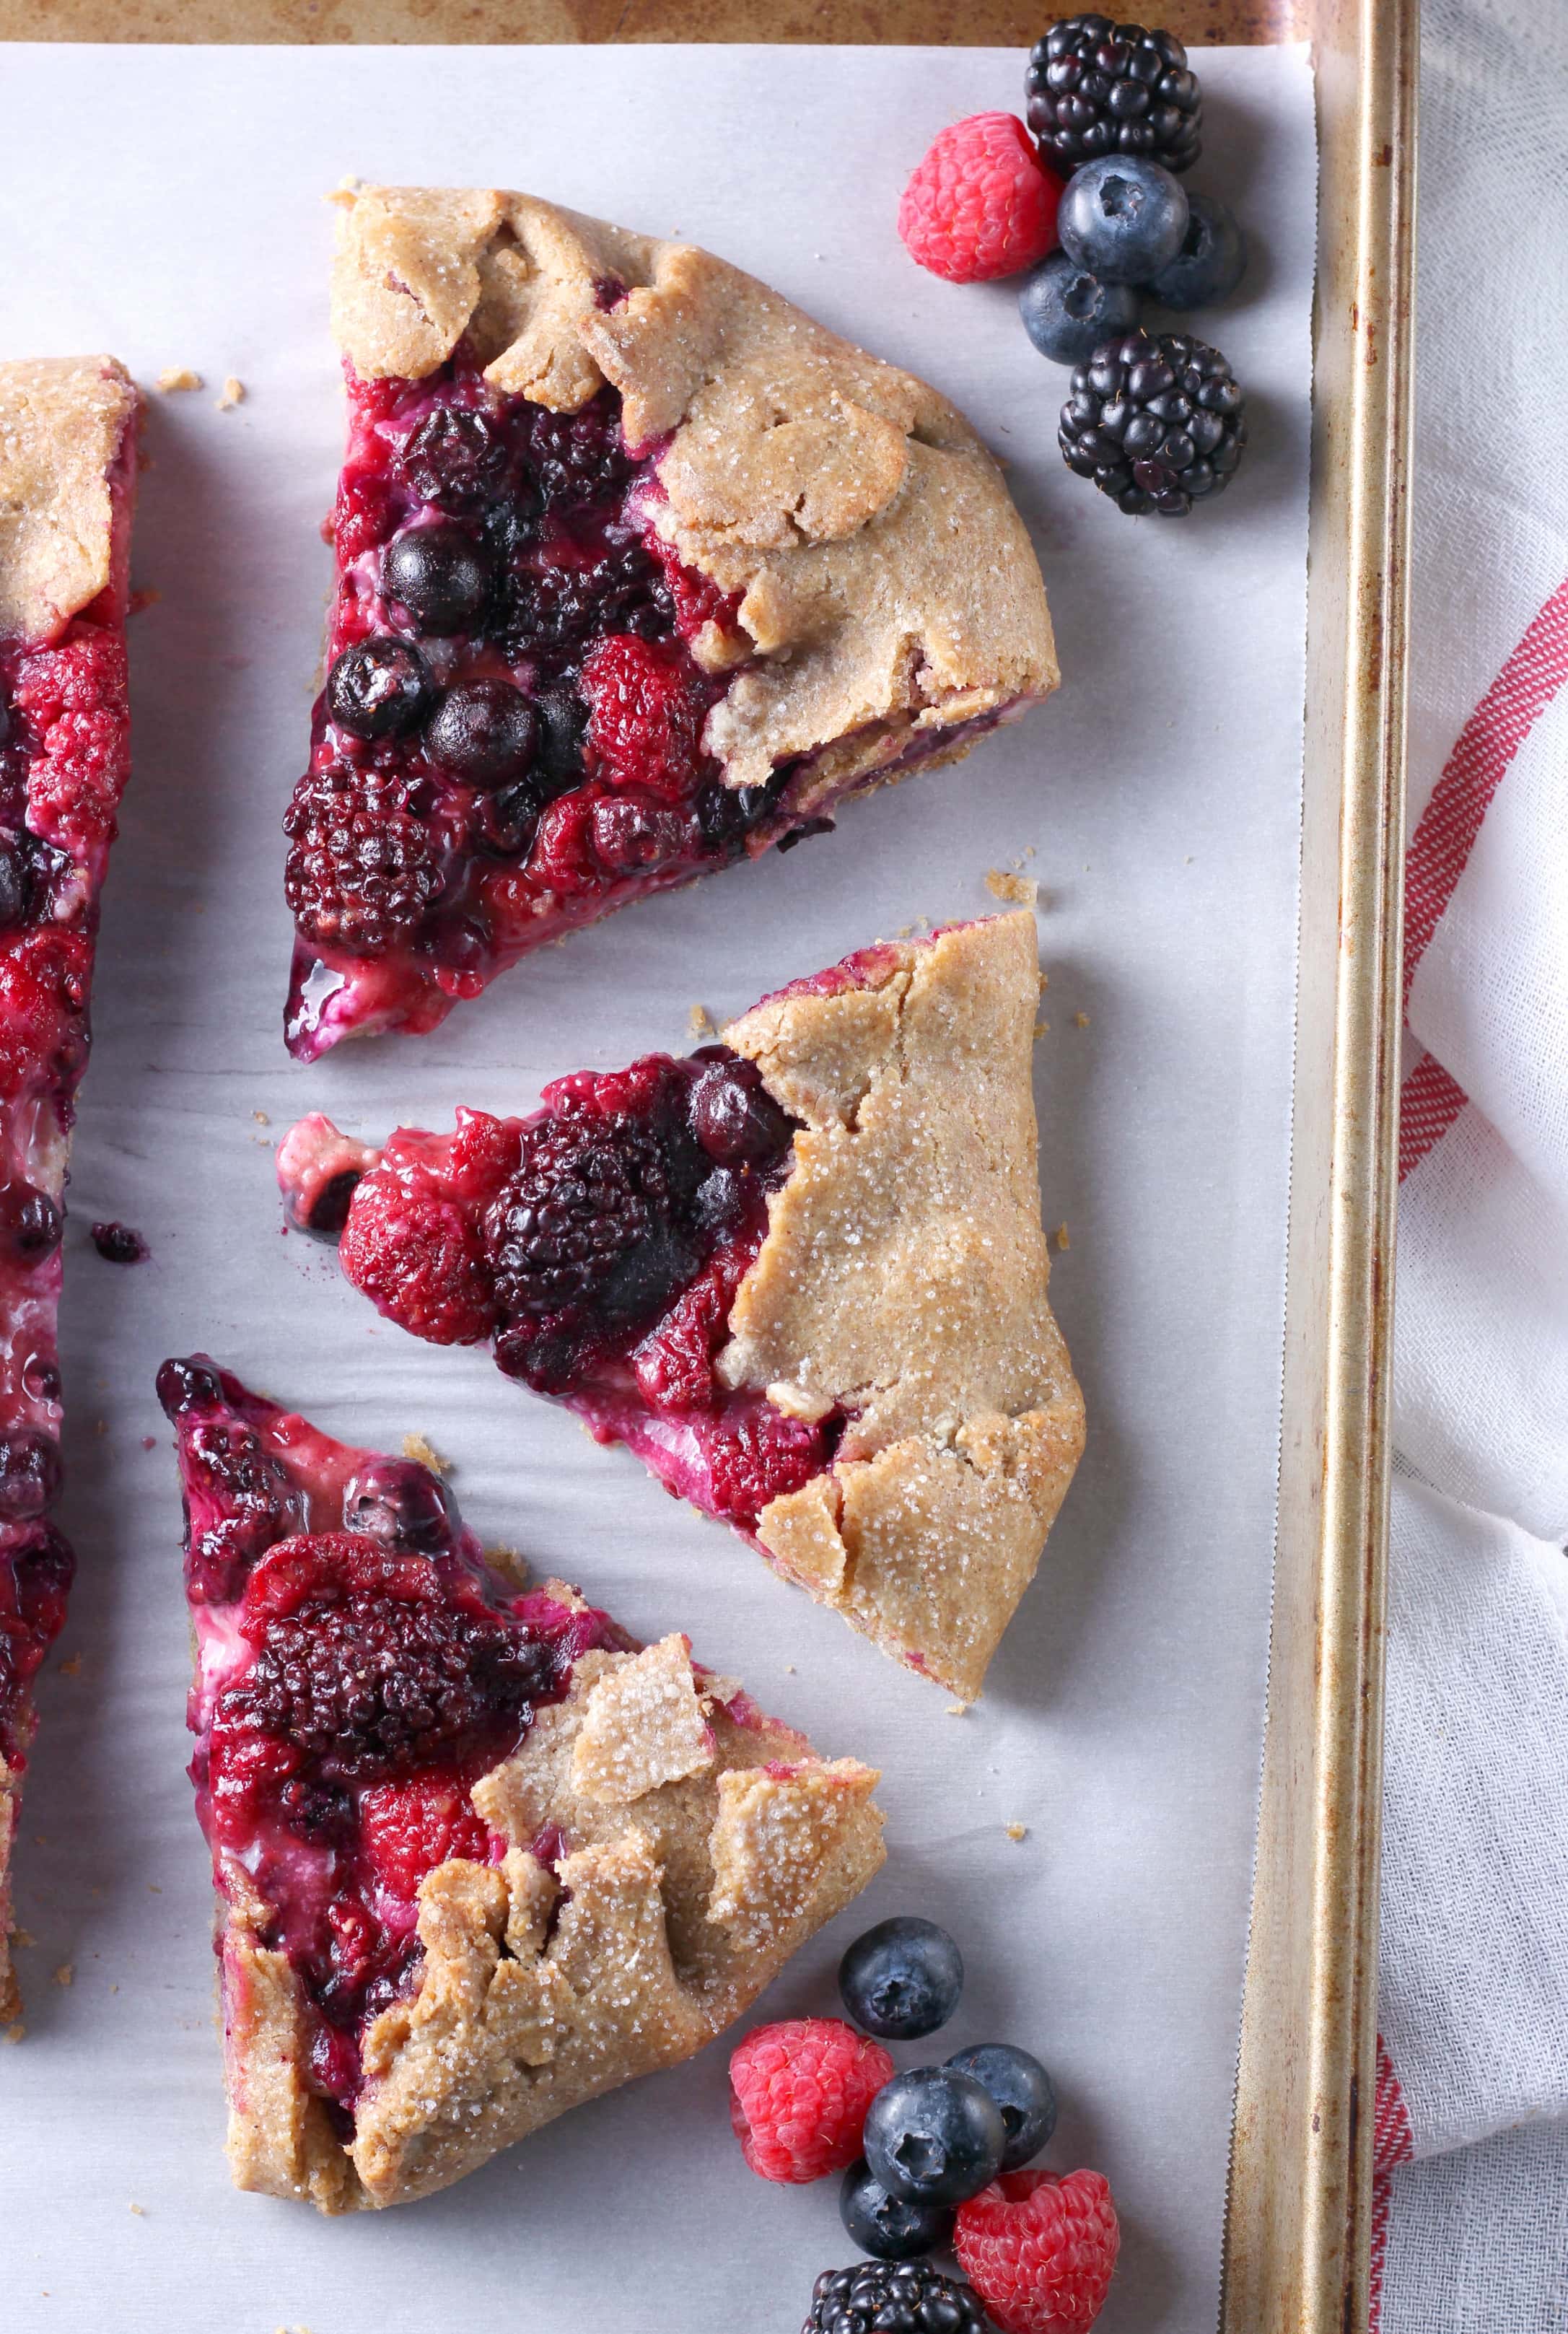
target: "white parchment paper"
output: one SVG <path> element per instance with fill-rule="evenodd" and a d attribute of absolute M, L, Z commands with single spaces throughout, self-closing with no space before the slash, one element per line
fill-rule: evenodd
<path fill-rule="evenodd" d="M 213 2008 L 207 1864 L 188 1801 L 178 1487 L 151 1378 L 164 1354 L 202 1346 L 337 1433 L 393 1449 L 414 1428 L 451 1456 L 470 1519 L 576 1579 L 645 1636 L 685 1625 L 702 1656 L 817 1739 L 885 1769 L 886 1876 L 784 1974 L 765 2014 L 832 2012 L 836 1955 L 871 1917 L 918 1909 L 960 1935 L 971 1977 L 953 2027 L 906 2063 L 996 2036 L 1035 2048 L 1056 2075 L 1063 2112 L 1049 2161 L 1109 2174 L 1126 2232 L 1107 2334 L 1213 2328 L 1260 1749 L 1278 1432 L 1299 813 L 1314 148 L 1305 51 L 1212 51 L 1202 59 L 1211 125 L 1195 181 L 1234 202 L 1254 243 L 1246 299 L 1207 322 L 1252 392 L 1253 443 L 1232 492 L 1187 522 L 1129 521 L 1063 468 L 1053 439 L 1066 376 L 1029 347 L 1007 287 L 947 287 L 909 263 L 892 224 L 905 175 L 948 119 L 1022 101 L 1019 53 L 808 49 L 221 50 L 60 47 L 5 52 L 0 191 L 0 355 L 112 348 L 149 384 L 166 366 L 198 369 L 205 391 L 151 399 L 135 576 L 159 596 L 132 628 L 137 765 L 110 886 L 67 1236 L 68 1525 L 82 1560 L 70 1631 L 47 1677 L 18 1866 L 29 2034 L 0 2057 L 0 2318 L 10 2334 L 113 2327 L 119 2334 L 450 2334 L 479 2325 L 532 2334 L 794 2334 L 819 2269 L 850 2259 L 833 2189 L 779 2190 L 745 2170 L 726 2121 L 726 2049 L 575 2113 L 438 2200 L 341 2223 L 229 2189 Z M 430 1039 L 344 1047 L 311 1070 L 287 1063 L 279 1029 L 288 944 L 279 818 L 302 757 L 330 561 L 319 535 L 341 441 L 327 316 L 328 189 L 351 170 L 369 178 L 515 185 L 631 226 L 703 241 L 954 395 L 1006 459 L 1046 570 L 1066 682 L 1052 703 L 965 763 L 849 810 L 837 835 L 632 911 L 524 965 Z M 879 935 L 989 909 L 985 871 L 1020 862 L 1038 879 L 1049 1033 L 1037 1048 L 1044 1210 L 1068 1230 L 1053 1291 L 1090 1405 L 1089 1452 L 981 1706 L 961 1718 L 644 1476 L 468 1354 L 437 1354 L 377 1321 L 320 1251 L 279 1234 L 270 1148 L 294 1115 L 319 1104 L 361 1131 L 447 1120 L 455 1102 L 525 1108 L 546 1075 L 686 1043 L 692 1003 L 725 1013 Z M 133 1270 L 99 1260 L 87 1227 L 105 1216 L 139 1227 L 153 1253 Z"/>

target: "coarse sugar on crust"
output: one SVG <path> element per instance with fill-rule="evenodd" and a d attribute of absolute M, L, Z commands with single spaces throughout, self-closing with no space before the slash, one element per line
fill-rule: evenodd
<path fill-rule="evenodd" d="M 794 1731 L 764 1717 L 742 1696 L 706 1710 L 702 1760 L 683 1775 L 641 1737 L 644 1712 L 699 1693 L 681 1637 L 636 1654 L 594 1650 L 578 1660 L 565 1700 L 538 1712 L 519 1749 L 474 1786 L 474 1806 L 509 1847 L 498 1866 L 451 1859 L 421 1884 L 418 1930 L 425 1963 L 417 1995 L 380 2013 L 364 2036 L 365 2090 L 357 2105 L 351 2145 L 340 2145 L 309 2085 L 298 1984 L 284 1956 L 260 1943 L 266 1912 L 230 1874 L 223 1950 L 233 2172 L 239 2186 L 313 2202 L 327 2213 L 404 2203 L 442 2188 L 555 2116 L 622 2082 L 686 2059 L 739 2016 L 809 1934 L 849 1903 L 884 1860 L 873 1771 L 851 1760 L 822 1761 Z M 565 1850 L 553 1871 L 533 1851 L 542 1836 L 560 1837 Z M 545 1593 L 573 1604 L 576 1592 L 553 1581 Z"/>
<path fill-rule="evenodd" d="M 767 1237 L 737 1293 L 717 1371 L 727 1384 L 763 1385 L 778 1406 L 849 1417 L 832 1468 L 763 1509 L 757 1534 L 777 1567 L 904 1662 L 970 1700 L 1035 1566 L 1083 1446 L 1083 1403 L 1048 1300 L 1049 1260 L 1040 1214 L 1031 1056 L 1038 985 L 1034 916 L 1022 911 L 871 951 L 854 985 L 797 984 L 727 1027 L 724 1041 L 758 1064 L 773 1096 L 800 1122 L 790 1175 L 770 1202 Z"/>
<path fill-rule="evenodd" d="M 369 187 L 343 194 L 333 289 L 333 330 L 360 377 L 424 379 L 467 342 L 492 386 L 563 413 L 578 412 L 606 381 L 620 393 L 628 446 L 652 454 L 661 495 L 652 522 L 685 564 L 738 598 L 738 639 L 755 651 L 709 715 L 705 741 L 734 788 L 764 785 L 782 762 L 821 755 L 823 801 L 874 774 L 895 776 L 965 750 L 989 720 L 1049 695 L 1059 678 L 1044 590 L 1032 545 L 991 455 L 951 402 L 919 380 L 853 347 L 753 277 L 701 250 L 628 232 L 514 191 Z M 719 670 L 736 661 L 736 642 L 711 626 L 694 650 Z"/>

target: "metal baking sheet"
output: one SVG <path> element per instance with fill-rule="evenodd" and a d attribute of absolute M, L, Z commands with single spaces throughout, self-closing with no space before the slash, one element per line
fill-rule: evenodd
<path fill-rule="evenodd" d="M 891 1857 L 875 1890 L 790 1969 L 768 2011 L 832 2009 L 832 1963 L 862 1920 L 904 1906 L 952 1922 L 974 1974 L 947 2049 L 996 2031 L 1039 2048 L 1064 2098 L 1053 2163 L 1095 2163 L 1117 2190 L 1127 2244 L 1104 2326 L 1207 2333 L 1215 2322 L 1263 1726 L 1280 1412 L 1300 853 L 1314 153 L 1312 73 L 1302 49 L 1213 52 L 1204 61 L 1214 126 L 1201 179 L 1236 202 L 1259 253 L 1247 296 L 1214 325 L 1254 395 L 1245 483 L 1184 527 L 1127 522 L 1061 468 L 1053 433 L 1064 378 L 1029 349 L 1005 286 L 957 292 L 910 267 L 890 226 L 900 179 L 943 121 L 1017 100 L 1017 52 L 36 50 L 9 55 L 5 352 L 112 345 L 149 381 L 167 365 L 201 371 L 205 391 L 153 400 L 136 580 L 161 595 L 133 631 L 138 765 L 111 884 L 74 1183 L 66 1322 L 73 1532 L 84 1559 L 63 1673 L 50 1673 L 18 1866 L 30 2034 L 0 2059 L 0 2184 L 9 2325 L 86 2327 L 111 2296 L 125 2327 L 308 2324 L 319 2334 L 467 2323 L 481 2310 L 542 2331 L 613 2300 L 624 2334 L 797 2325 L 816 2270 L 848 2254 L 830 2190 L 776 2192 L 745 2172 L 726 2125 L 722 2044 L 684 2069 L 580 2111 L 438 2201 L 341 2225 L 226 2187 L 204 1861 L 184 1781 L 178 1495 L 149 1380 L 161 1354 L 202 1343 L 337 1432 L 385 1444 L 417 1428 L 451 1456 L 471 1519 L 583 1583 L 644 1635 L 686 1625 L 704 1655 L 819 1739 L 882 1764 Z M 325 321 L 326 188 L 351 169 L 366 176 L 524 184 L 582 209 L 709 243 L 880 352 L 934 375 L 1005 455 L 1052 588 L 1066 685 L 1051 706 L 962 766 L 852 810 L 837 837 L 623 916 L 521 969 L 429 1041 L 343 1049 L 308 1072 L 285 1062 L 277 1028 L 286 943 L 277 820 L 302 748 L 328 560 L 317 535 L 341 442 Z M 1053 1288 L 1091 1406 L 1090 1453 L 981 1707 L 958 1718 L 698 1519 L 471 1355 L 435 1355 L 373 1320 L 319 1254 L 277 1233 L 269 1147 L 299 1110 L 322 1105 L 366 1133 L 469 1101 L 515 1108 L 552 1073 L 684 1042 L 692 1004 L 720 1014 L 872 937 L 992 907 L 988 868 L 1035 878 L 1048 990 L 1038 1075 L 1046 1220 L 1067 1228 Z M 105 1214 L 139 1225 L 154 1254 L 134 1271 L 101 1265 L 83 1234 Z M 245 401 L 214 410 L 230 372 Z"/>

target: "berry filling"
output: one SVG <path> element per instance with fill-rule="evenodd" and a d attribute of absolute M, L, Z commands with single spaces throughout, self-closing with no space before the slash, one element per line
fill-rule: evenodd
<path fill-rule="evenodd" d="M 574 416 L 493 390 L 465 350 L 425 380 L 348 378 L 349 448 L 331 528 L 340 575 L 329 631 L 327 682 L 314 708 L 311 759 L 286 813 L 285 891 L 297 931 L 285 1025 L 290 1051 L 309 1060 L 350 1033 L 427 1030 L 530 950 L 638 897 L 832 827 L 831 810 L 843 796 L 963 748 L 1021 703 L 937 730 L 870 730 L 778 766 L 765 785 L 731 788 L 704 742 L 707 719 L 753 651 L 734 596 L 681 561 L 658 531 L 659 447 L 627 447 L 619 393 L 606 385 Z M 835 779 L 822 764 L 856 747 Z"/>
<path fill-rule="evenodd" d="M 189 1719 L 199 1743 L 191 1771 L 220 1889 L 264 1902 L 261 1943 L 284 1953 L 308 2004 L 310 2082 L 347 2131 L 361 2081 L 361 2048 L 366 2027 L 380 2011 L 416 1991 L 423 1955 L 417 1931 L 419 1883 L 449 1857 L 496 1862 L 505 1850 L 472 1808 L 471 1786 L 523 1741 L 536 1706 L 564 1693 L 574 1659 L 593 1645 L 624 1643 L 601 1613 L 572 1609 L 543 1592 L 517 1593 L 486 1566 L 442 1482 L 425 1466 L 346 1448 L 255 1396 L 200 1356 L 163 1365 L 158 1392 L 178 1430 L 188 1519 L 187 1580 L 199 1660 Z"/>
<path fill-rule="evenodd" d="M 605 387 L 574 416 L 493 391 L 462 352 L 426 380 L 349 381 L 350 444 L 332 527 L 340 568 L 325 687 L 315 709 L 311 763 L 287 813 L 286 892 L 299 935 L 287 1020 L 291 1049 L 309 1058 L 352 1027 L 425 1028 L 549 932 L 774 838 L 777 786 L 729 791 L 701 742 L 706 717 L 728 683 L 696 660 L 694 642 L 727 672 L 748 653 L 734 601 L 678 561 L 652 524 L 661 497 L 651 458 L 627 449 L 617 392 Z"/>
<path fill-rule="evenodd" d="M 111 580 L 100 595 L 47 641 L 0 641 L 0 1759 L 20 1770 L 31 1729 L 27 1690 L 63 1625 L 74 1560 L 66 1541 L 44 1518 L 62 1494 L 61 1384 L 57 1351 L 64 1152 L 90 1045 L 89 997 L 100 893 L 129 765 L 129 719 L 123 627 L 134 439 L 129 430 L 109 475 L 111 517 Z"/>
<path fill-rule="evenodd" d="M 626 1442 L 669 1488 L 707 1511 L 753 1533 L 763 1508 L 830 1466 L 845 1422 L 837 1412 L 809 1420 L 784 1413 L 756 1389 L 726 1387 L 716 1366 L 736 1293 L 767 1232 L 769 1198 L 787 1177 L 796 1130 L 751 1063 L 717 1044 L 681 1059 L 654 1054 L 617 1073 L 572 1075 L 545 1088 L 541 1112 L 523 1121 L 462 1109 L 450 1137 L 399 1129 L 379 1155 L 351 1144 L 318 1114 L 301 1123 L 281 1148 L 278 1169 L 293 1223 L 314 1231 L 338 1219 L 344 1181 L 357 1172 L 339 1245 L 344 1270 L 383 1313 L 431 1343 L 491 1343 L 502 1370 L 576 1410 L 600 1440 Z"/>

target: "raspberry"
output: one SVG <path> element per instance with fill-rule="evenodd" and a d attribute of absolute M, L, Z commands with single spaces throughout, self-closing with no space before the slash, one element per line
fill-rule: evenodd
<path fill-rule="evenodd" d="M 283 824 L 292 844 L 285 868 L 285 894 L 302 936 L 316 946 L 341 946 L 362 954 L 380 954 L 419 924 L 442 888 L 442 873 L 430 834 L 422 821 L 407 811 L 405 786 L 383 773 L 339 762 L 302 778 Z"/>
<path fill-rule="evenodd" d="M 960 2263 L 1003 2334 L 1076 2334 L 1092 2324 L 1104 2301 L 1120 2248 L 1119 2225 L 1108 2183 L 1099 2173 L 1081 2169 L 1062 2176 L 1038 2170 L 1007 2174 L 958 2209 L 953 2245 Z"/>
<path fill-rule="evenodd" d="M 898 215 L 898 231 L 917 263 L 951 282 L 986 281 L 1015 274 L 1036 263 L 1053 246 L 1061 181 L 1043 164 L 1023 123 L 1011 115 L 994 111 L 968 118 L 941 131 L 906 187 Z"/>
<path fill-rule="evenodd" d="M 823 1423 L 795 1419 L 765 1402 L 726 1423 L 726 1433 L 715 1437 L 709 1448 L 713 1512 L 751 1529 L 763 1509 L 774 1498 L 798 1489 L 829 1464 L 830 1444 Z"/>
<path fill-rule="evenodd" d="M 484 1863 L 488 1860 L 488 1829 L 468 1804 L 466 1794 L 449 1779 L 435 1775 L 403 1783 L 378 1783 L 361 1793 L 359 1810 L 364 1849 L 384 1887 L 409 1902 L 416 1898 L 421 1879 L 439 1864 L 457 1857 Z"/>
<path fill-rule="evenodd" d="M 642 787 L 669 801 L 683 801 L 694 789 L 702 764 L 701 736 L 711 694 L 684 652 L 621 632 L 603 641 L 584 661 L 581 679 L 591 707 L 587 740 L 589 766 L 614 787 Z"/>
<path fill-rule="evenodd" d="M 730 2057 L 731 2120 L 747 2165 L 762 2177 L 779 2183 L 803 2184 L 846 2168 L 859 2156 L 864 2119 L 872 2098 L 893 2074 L 893 2062 L 885 2049 L 839 2020 L 790 2020 L 757 2028 Z"/>
<path fill-rule="evenodd" d="M 750 1248 L 736 1247 L 718 1254 L 634 1350 L 630 1357 L 640 1393 L 652 1409 L 673 1413 L 702 1407 L 710 1402 L 714 1392 L 712 1360 L 722 1342 L 736 1294 L 752 1259 Z"/>
<path fill-rule="evenodd" d="M 478 1343 L 488 1334 L 495 1310 L 488 1267 L 476 1232 L 465 1210 L 440 1194 L 428 1178 L 412 1168 L 398 1173 L 382 1167 L 364 1175 L 355 1190 L 339 1249 L 343 1271 L 386 1316 L 428 1342 L 444 1345 Z"/>

